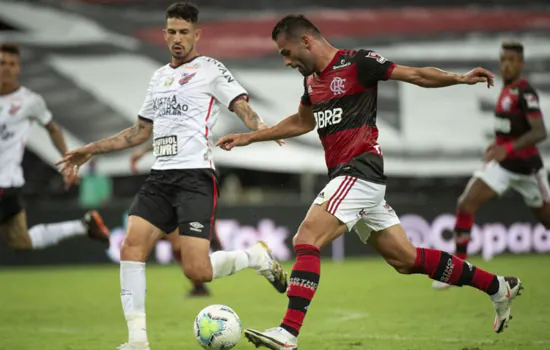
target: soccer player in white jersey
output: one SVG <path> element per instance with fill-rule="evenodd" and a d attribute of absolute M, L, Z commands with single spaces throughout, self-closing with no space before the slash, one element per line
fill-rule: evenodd
<path fill-rule="evenodd" d="M 149 349 L 146 327 L 145 306 L 146 281 L 145 274 L 145 262 L 153 245 L 160 235 L 179 229 L 181 245 L 181 256 L 187 278 L 197 282 L 207 282 L 230 275 L 246 268 L 252 268 L 265 277 L 281 294 L 287 290 L 287 276 L 280 265 L 272 256 L 265 243 L 259 242 L 246 250 L 228 252 L 218 251 L 209 256 L 210 243 L 214 222 L 217 197 L 217 178 L 212 157 L 212 129 L 218 116 L 220 103 L 238 115 L 248 128 L 255 130 L 268 128 L 248 104 L 248 95 L 223 64 L 214 59 L 198 55 L 195 45 L 202 33 L 197 26 L 199 8 L 189 3 L 175 3 L 166 10 L 164 37 L 172 56 L 171 63 L 160 68 L 153 75 L 148 88 L 146 97 L 135 125 L 113 136 L 69 152 L 57 164 L 64 164 L 61 170 L 69 179 L 77 175 L 79 167 L 95 155 L 130 148 L 146 142 L 153 133 L 156 160 L 149 176 L 130 208 L 126 237 L 121 248 L 120 276 L 122 305 L 129 329 L 129 340 L 118 349 Z"/>
<path fill-rule="evenodd" d="M 81 219 L 57 223 L 42 224 L 34 226 L 28 229 L 26 215 L 22 200 L 22 188 L 25 182 L 21 164 L 23 157 L 25 144 L 32 126 L 36 122 L 46 128 L 53 143 L 59 152 L 63 155 L 66 150 L 66 145 L 62 132 L 55 122 L 42 97 L 19 84 L 19 76 L 21 71 L 19 46 L 14 44 L 1 44 L 0 49 L 0 234 L 6 241 L 9 247 L 16 250 L 36 250 L 57 244 L 61 240 L 75 236 L 88 234 L 92 238 L 108 242 L 109 238 L 109 232 L 98 213 L 94 211 L 89 212 Z"/>

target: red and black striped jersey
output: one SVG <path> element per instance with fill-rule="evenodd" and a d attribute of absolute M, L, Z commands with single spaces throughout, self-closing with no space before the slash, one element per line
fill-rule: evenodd
<path fill-rule="evenodd" d="M 525 78 L 504 86 L 498 99 L 495 111 L 495 128 L 496 144 L 501 145 L 508 142 L 512 142 L 531 130 L 529 122 L 529 118 L 541 118 L 542 114 L 540 109 L 538 96 L 536 92 Z M 539 170 L 543 165 L 537 147 L 533 145 L 513 152 L 503 161 L 500 163 L 502 167 L 512 172 L 524 174 L 532 174 Z"/>
<path fill-rule="evenodd" d="M 396 65 L 370 50 L 339 50 L 329 65 L 321 73 L 310 75 L 304 79 L 304 93 L 301 100 L 301 104 L 312 107 L 317 125 L 317 130 L 325 152 L 325 158 L 330 178 L 342 175 L 352 175 L 368 181 L 379 183 L 384 183 L 386 179 L 384 172 L 382 152 L 377 142 L 378 136 L 378 130 L 376 125 L 377 107 L 377 89 L 378 81 L 388 79 Z"/>

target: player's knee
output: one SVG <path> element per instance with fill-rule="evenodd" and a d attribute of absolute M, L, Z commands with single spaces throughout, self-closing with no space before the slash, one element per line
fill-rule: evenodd
<path fill-rule="evenodd" d="M 461 196 L 458 201 L 457 206 L 458 211 L 468 213 L 475 213 L 478 208 L 478 207 L 477 203 L 468 196 L 467 195 L 465 196 Z"/>
<path fill-rule="evenodd" d="M 14 250 L 28 250 L 32 249 L 32 244 L 30 240 L 26 239 L 20 239 L 16 238 L 14 239 L 8 239 L 7 242 L 8 247 Z"/>
<path fill-rule="evenodd" d="M 147 255 L 145 243 L 139 240 L 135 239 L 132 235 L 128 234 L 125 238 L 121 246 L 120 254 L 121 260 L 126 261 L 139 261 L 143 262 L 147 259 Z"/>
<path fill-rule="evenodd" d="M 197 264 L 184 264 L 183 271 L 186 277 L 190 280 L 196 283 L 204 283 L 212 281 L 212 269 L 208 266 L 201 266 Z"/>
<path fill-rule="evenodd" d="M 407 254 L 409 255 L 399 257 L 398 259 L 388 259 L 386 260 L 388 264 L 394 268 L 398 273 L 403 274 L 412 274 L 414 270 L 414 266 L 416 258 L 416 256 L 411 255 L 413 254 Z"/>
<path fill-rule="evenodd" d="M 319 235 L 317 233 L 317 229 L 318 229 L 313 221 L 307 220 L 301 223 L 301 225 L 298 231 L 293 238 L 293 246 L 300 245 L 316 245 L 316 240 Z"/>

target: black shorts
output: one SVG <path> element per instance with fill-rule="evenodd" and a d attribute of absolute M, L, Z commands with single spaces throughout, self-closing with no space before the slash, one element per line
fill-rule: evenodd
<path fill-rule="evenodd" d="M 4 223 L 19 213 L 24 209 L 22 195 L 22 187 L 13 187 L 11 188 L 0 188 L 0 224 Z"/>
<path fill-rule="evenodd" d="M 141 217 L 168 234 L 178 228 L 180 235 L 199 237 L 211 240 L 215 217 L 216 206 L 218 195 L 217 184 L 218 180 L 215 172 L 210 169 L 154 170 L 153 169 L 135 198 L 129 211 L 129 215 L 133 215 Z"/>

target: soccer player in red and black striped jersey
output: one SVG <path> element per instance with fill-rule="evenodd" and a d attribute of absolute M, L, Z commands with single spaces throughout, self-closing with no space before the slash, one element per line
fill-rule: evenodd
<path fill-rule="evenodd" d="M 424 274 L 433 279 L 455 285 L 469 285 L 490 295 L 496 309 L 495 330 L 499 333 L 509 320 L 511 302 L 519 292 L 521 285 L 518 278 L 497 276 L 473 266 L 457 257 L 438 250 L 415 248 L 410 242 L 395 212 L 385 201 L 385 181 L 382 152 L 377 142 L 378 134 L 376 124 L 377 82 L 391 79 L 433 88 L 455 85 L 485 83 L 489 86 L 493 85 L 493 75 L 485 69 L 477 68 L 463 75 L 450 73 L 434 68 L 415 68 L 397 65 L 371 50 L 339 50 L 328 43 L 314 24 L 301 15 L 289 15 L 278 22 L 273 31 L 272 36 L 286 65 L 298 69 L 304 77 L 304 92 L 298 112 L 267 129 L 245 134 L 232 134 L 222 138 L 216 143 L 226 150 L 256 142 L 294 137 L 312 131 L 316 126 L 324 148 L 330 181 L 315 200 L 293 240 L 297 257 L 291 276 L 287 293 L 290 303 L 280 326 L 263 332 L 250 329 L 245 330 L 246 337 L 257 346 L 265 346 L 271 349 L 296 349 L 298 334 L 320 280 L 320 249 L 347 231 L 355 230 L 363 242 L 372 245 L 400 274 Z"/>
<path fill-rule="evenodd" d="M 524 49 L 521 43 L 508 42 L 501 45 L 500 68 L 504 84 L 495 109 L 495 141 L 488 149 L 485 156 L 485 163 L 482 169 L 476 171 L 459 200 L 454 231 L 456 246 L 456 255 L 462 259 L 467 259 L 467 250 L 470 239 L 470 233 L 477 210 L 490 200 L 502 194 L 510 188 L 520 193 L 537 218 L 546 228 L 550 230 L 550 187 L 548 181 L 548 176 L 536 145 L 546 139 L 547 134 L 536 91 L 522 75 L 524 64 Z M 449 284 L 434 281 L 433 287 L 437 289 L 448 288 Z"/>

